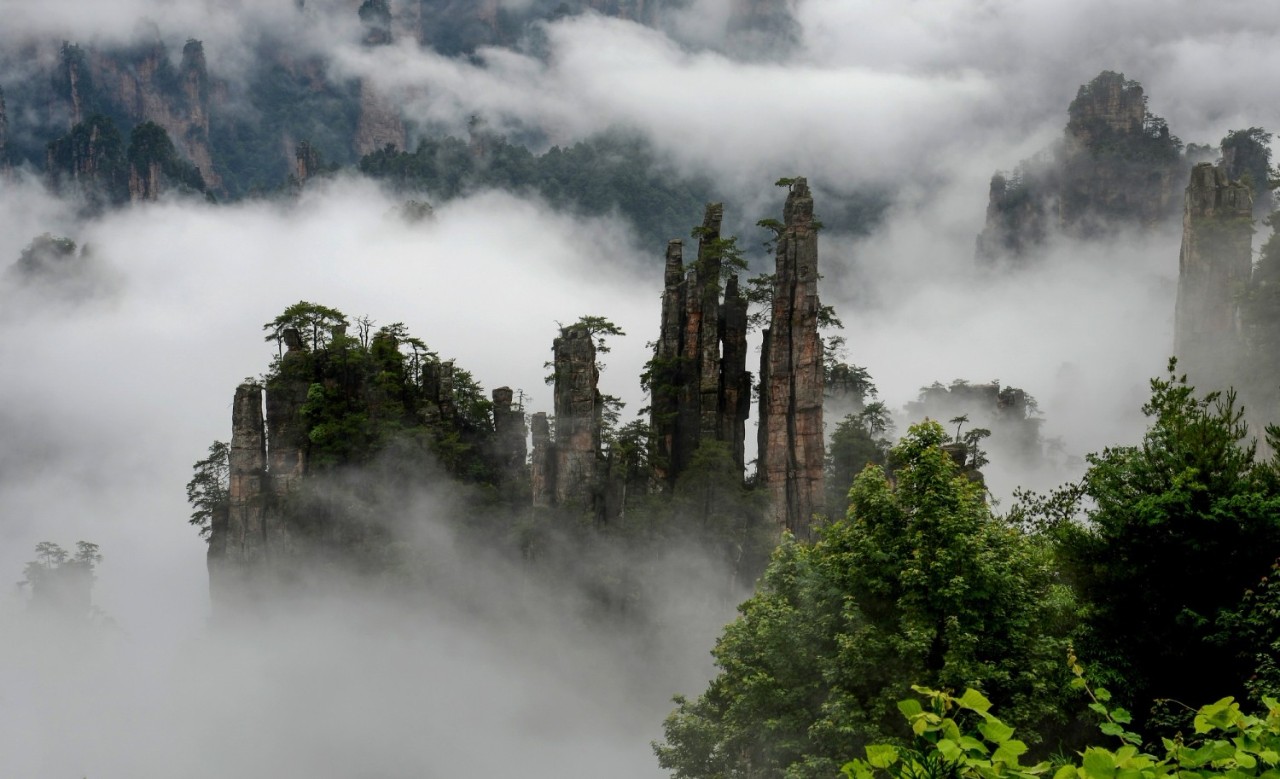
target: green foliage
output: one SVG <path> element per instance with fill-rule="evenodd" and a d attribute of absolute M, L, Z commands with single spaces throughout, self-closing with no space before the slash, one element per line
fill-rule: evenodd
<path fill-rule="evenodd" d="M 264 324 L 262 329 L 268 331 L 265 340 L 282 344 L 286 330 L 293 329 L 303 338 L 310 337 L 310 347 L 313 351 L 324 348 L 331 340 L 335 328 L 345 328 L 349 324 L 346 315 L 336 309 L 306 301 L 300 301 L 290 306 L 270 322 Z"/>
<path fill-rule="evenodd" d="M 96 566 L 103 559 L 97 544 L 78 540 L 75 556 L 71 555 L 58 544 L 46 541 L 35 545 L 36 559 L 26 563 L 23 570 L 24 579 L 19 586 L 30 589 L 30 608 L 63 617 L 80 618 L 88 616 L 92 611 L 91 592 Z"/>
<path fill-rule="evenodd" d="M 1080 650 L 1098 665 L 1101 678 L 1116 681 L 1141 724 L 1150 721 L 1149 708 L 1156 699 L 1202 700 L 1226 690 L 1240 695 L 1256 668 L 1248 634 L 1238 628 L 1246 591 L 1257 584 L 1280 554 L 1280 496 L 1274 463 L 1259 463 L 1234 392 L 1197 394 L 1170 362 L 1168 377 L 1151 381 L 1151 398 L 1142 410 L 1153 420 L 1140 446 L 1109 448 L 1088 458 L 1090 467 L 1078 492 L 1090 502 L 1086 523 L 1072 521 L 1068 500 L 1049 501 L 1060 516 L 1044 523 L 1057 538 L 1061 563 L 1088 605 L 1088 629 Z"/>
<path fill-rule="evenodd" d="M 225 521 L 230 504 L 229 489 L 229 446 L 226 442 L 214 441 L 209 448 L 207 457 L 196 462 L 193 466 L 194 475 L 186 487 L 187 499 L 193 510 L 188 521 L 197 527 L 202 537 L 208 538 L 214 527 Z"/>
<path fill-rule="evenodd" d="M 136 126 L 131 132 L 126 156 L 132 170 L 143 176 L 152 164 L 158 166 L 163 175 L 181 190 L 200 192 L 205 191 L 205 183 L 199 169 L 179 156 L 167 132 L 155 122 L 147 121 Z"/>
<path fill-rule="evenodd" d="M 1040 726 L 1061 717 L 1067 681 L 1060 662 L 1075 611 L 1071 594 L 1055 580 L 1048 547 L 990 515 L 979 487 L 965 477 L 941 447 L 948 437 L 936 422 L 914 426 L 892 453 L 898 468 L 891 482 L 880 467 L 868 466 L 852 485 L 848 518 L 825 526 L 812 546 L 786 540 L 776 551 L 756 594 L 740 607 L 741 616 L 725 630 L 713 653 L 721 671 L 698 700 L 678 700 L 679 707 L 666 721 L 666 742 L 655 746 L 661 764 L 677 777 L 764 776 L 812 777 L 832 775 L 856 746 L 891 733 L 891 697 L 915 679 L 950 687 L 980 685 L 986 694 L 1012 709 L 1018 722 Z"/>
<path fill-rule="evenodd" d="M 612 336 L 626 336 L 626 332 L 606 317 L 591 315 L 583 315 L 569 327 L 582 327 L 586 329 L 593 340 L 597 354 L 608 354 L 611 350 L 605 338 Z"/>
<path fill-rule="evenodd" d="M 358 164 L 362 173 L 385 181 L 399 191 L 424 193 L 439 203 L 485 187 L 537 193 L 556 208 L 569 208 L 585 215 L 603 215 L 616 211 L 631 221 L 644 245 L 663 245 L 669 237 L 684 234 L 691 215 L 700 213 L 704 203 L 711 199 L 711 183 L 701 178 L 691 179 L 661 165 L 648 142 L 636 135 L 614 132 L 595 136 L 566 147 L 555 146 L 539 156 L 502 138 L 484 134 L 470 143 L 454 137 L 424 138 L 413 152 L 399 151 L 390 146 L 365 156 Z"/>
<path fill-rule="evenodd" d="M 294 170 L 295 159 L 291 149 L 285 147 L 283 139 L 306 139 L 338 165 L 356 162 L 351 143 L 356 134 L 360 110 L 358 81 L 334 81 L 323 78 L 324 64 L 320 59 L 288 60 L 267 49 L 275 44 L 263 39 L 256 66 L 251 70 L 245 94 L 236 94 L 236 110 L 215 111 L 210 116 L 209 144 L 222 176 L 222 185 L 231 198 L 280 190 Z"/>
<path fill-rule="evenodd" d="M 113 120 L 102 114 L 93 114 L 84 121 L 73 126 L 68 134 L 50 142 L 47 147 L 48 172 L 56 188 L 64 189 L 74 184 L 84 193 L 92 207 L 99 208 L 106 205 L 126 202 L 129 198 L 127 166 L 123 139 Z"/>
<path fill-rule="evenodd" d="M 866 759 L 856 759 L 845 764 L 840 771 L 848 779 L 874 779 L 885 776 L 895 779 L 1031 779 L 1045 774 L 1051 766 L 1046 762 L 1025 766 L 1021 761 L 1028 749 L 1027 744 L 1013 737 L 1015 730 L 993 714 L 991 702 L 978 690 L 970 688 L 960 697 L 913 684 L 912 688 L 924 699 L 925 705 L 915 699 L 901 700 L 897 708 L 908 721 L 913 735 L 911 746 L 873 744 L 865 747 Z"/>
<path fill-rule="evenodd" d="M 1113 749 L 1093 744 L 1057 765 L 1052 779 L 1247 779 L 1280 775 L 1280 702 L 1271 697 L 1263 701 L 1267 711 L 1259 715 L 1246 715 L 1231 696 L 1195 711 L 1192 737 L 1162 738 L 1163 757 L 1142 750 L 1142 738 L 1125 728 L 1130 718 L 1125 709 L 1108 707 L 1109 695 L 1105 689 L 1090 690 L 1077 664 L 1077 687 L 1087 691 L 1092 701 L 1090 706 L 1102 719 L 1100 733 L 1121 743 Z M 1052 766 L 1048 761 L 1026 766 L 1019 761 L 1028 747 L 1013 737 L 1014 730 L 994 715 L 986 698 L 972 688 L 959 697 L 924 687 L 913 687 L 925 700 L 906 699 L 898 707 L 911 725 L 913 739 L 910 747 L 874 743 L 865 747 L 866 758 L 849 761 L 841 770 L 847 779 L 1030 779 L 1047 775 Z"/>
<path fill-rule="evenodd" d="M 301 300 L 264 325 L 267 341 L 285 342 L 291 330 L 298 331 L 298 348 L 281 354 L 264 380 L 269 394 L 291 399 L 298 414 L 288 434 L 296 438 L 280 444 L 304 449 L 309 465 L 321 470 L 370 463 L 386 450 L 395 449 L 410 461 L 419 462 L 430 451 L 449 474 L 469 484 L 488 484 L 494 477 L 491 442 L 493 434 L 492 402 L 468 370 L 440 361 L 439 356 L 399 322 L 377 328 L 369 317 L 355 318 L 355 336 L 348 334 L 350 319 L 338 309 Z"/>
<path fill-rule="evenodd" d="M 31 241 L 21 252 L 13 270 L 27 278 L 52 277 L 65 276 L 77 270 L 77 245 L 75 241 L 64 237 L 58 237 L 48 233 L 43 233 Z"/>
<path fill-rule="evenodd" d="M 1271 145 L 1272 134 L 1259 127 L 1251 127 L 1244 130 L 1232 130 L 1224 137 L 1220 145 L 1229 178 L 1247 182 L 1254 191 L 1255 212 L 1268 213 L 1272 184 L 1277 174 L 1271 164 Z"/>
<path fill-rule="evenodd" d="M 827 460 L 825 480 L 828 515 L 837 516 L 844 514 L 848 507 L 848 493 L 856 475 L 869 465 L 886 466 L 891 442 L 885 437 L 892 427 L 892 419 L 884 402 L 876 401 L 863 406 L 858 412 L 848 414 L 837 424 L 827 445 Z"/>

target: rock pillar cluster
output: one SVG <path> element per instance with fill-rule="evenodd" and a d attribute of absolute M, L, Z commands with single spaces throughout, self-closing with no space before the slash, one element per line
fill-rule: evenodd
<path fill-rule="evenodd" d="M 769 328 L 764 331 L 760 375 L 760 417 L 758 435 L 758 481 L 769 493 L 771 515 L 776 524 L 802 538 L 809 537 L 813 512 L 823 504 L 824 453 L 823 408 L 824 373 L 822 343 L 817 332 L 820 307 L 817 289 L 818 270 L 817 229 L 813 217 L 813 201 L 805 178 L 793 180 L 784 209 L 784 223 L 776 245 L 776 267 Z"/>
<path fill-rule="evenodd" d="M 1188 373 L 1220 383 L 1222 374 L 1232 372 L 1242 344 L 1240 313 L 1240 294 L 1249 281 L 1252 269 L 1251 243 L 1253 230 L 1252 211 L 1252 191 L 1248 185 L 1230 180 L 1223 169 L 1207 163 L 1194 166 L 1185 194 L 1182 244 L 1179 261 L 1179 282 L 1176 309 L 1175 351 Z"/>
<path fill-rule="evenodd" d="M 745 422 L 749 414 L 751 374 L 746 371 L 747 302 L 740 292 L 737 276 L 731 274 L 721 297 L 720 279 L 723 275 L 722 204 L 708 204 L 699 235 L 698 259 L 690 269 L 683 266 L 683 242 L 671 241 L 667 248 L 660 334 L 650 368 L 651 422 L 656 442 L 654 472 L 659 485 L 672 486 L 703 440 L 717 440 L 727 442 L 740 469 L 745 464 Z"/>

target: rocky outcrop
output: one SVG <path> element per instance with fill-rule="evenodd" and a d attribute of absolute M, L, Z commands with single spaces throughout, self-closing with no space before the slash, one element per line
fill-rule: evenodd
<path fill-rule="evenodd" d="M 555 481 L 554 493 L 556 505 L 593 510 L 599 480 L 602 398 L 598 390 L 599 373 L 596 363 L 596 348 L 590 331 L 585 325 L 572 325 L 561 330 L 561 334 L 554 342 Z"/>
<path fill-rule="evenodd" d="M 377 91 L 370 81 L 366 79 L 359 83 L 359 115 L 354 143 L 357 153 L 362 156 L 382 149 L 389 145 L 399 149 L 406 149 L 407 141 L 406 129 L 399 114 Z"/>
<path fill-rule="evenodd" d="M 532 505 L 536 508 L 549 508 L 555 504 L 555 454 L 551 437 L 550 422 L 545 412 L 538 412 L 531 416 L 531 431 L 532 453 L 530 461 L 530 478 L 532 490 Z"/>
<path fill-rule="evenodd" d="M 1068 110 L 1069 120 L 1066 130 L 1067 137 L 1081 148 L 1089 148 L 1117 135 L 1124 136 L 1142 133 L 1146 119 L 1146 98 L 1140 83 L 1126 80 L 1123 74 L 1105 70 L 1090 83 L 1081 87 Z"/>
<path fill-rule="evenodd" d="M 1039 465 L 1045 455 L 1041 427 L 1044 419 L 1039 416 L 1036 401 L 1025 390 L 1011 386 L 1002 386 L 999 382 L 973 383 L 958 379 L 947 385 L 937 382 L 921 389 L 917 400 L 906 404 L 905 410 L 909 421 L 913 423 L 928 419 L 940 420 L 945 426 L 953 425 L 958 440 L 953 440 L 952 445 L 962 445 L 967 439 L 971 444 L 965 448 L 965 456 L 971 458 L 968 463 L 958 463 L 975 471 L 986 463 L 986 452 L 982 450 L 988 445 L 998 452 L 997 460 L 1015 459 L 1029 466 Z M 975 431 L 987 434 L 976 439 L 972 437 Z"/>
<path fill-rule="evenodd" d="M 1186 169 L 1179 143 L 1163 120 L 1148 113 L 1142 85 L 1107 70 L 1081 88 L 1068 109 L 1069 120 L 1062 141 L 1053 150 L 1021 163 L 1011 176 L 998 173 L 991 180 L 985 226 L 977 240 L 976 255 L 980 261 L 1018 260 L 1034 253 L 1055 232 L 1075 238 L 1098 238 L 1121 228 L 1146 228 L 1171 220 L 1176 212 L 1173 181 Z"/>
<path fill-rule="evenodd" d="M 798 178 L 791 182 L 776 248 L 776 266 L 769 326 L 764 332 L 761 357 L 758 468 L 758 483 L 766 490 L 770 501 L 770 515 L 776 524 L 801 538 L 809 538 L 813 512 L 822 505 L 825 456 L 823 422 L 824 375 L 822 343 L 817 331 L 819 318 L 817 228 L 813 216 L 813 201 L 805 178 Z"/>
<path fill-rule="evenodd" d="M 1183 237 L 1179 261 L 1179 282 L 1176 308 L 1175 351 L 1188 374 L 1210 380 L 1215 386 L 1234 373 L 1242 341 L 1240 310 L 1242 293 L 1249 281 L 1252 268 L 1251 242 L 1253 230 L 1251 188 L 1245 184 L 1230 180 L 1224 169 L 1203 162 L 1192 170 L 1184 201 Z"/>
<path fill-rule="evenodd" d="M 320 152 L 308 141 L 303 140 L 295 147 L 293 180 L 299 187 L 319 173 L 322 169 L 323 162 Z"/>
<path fill-rule="evenodd" d="M 180 62 L 176 72 L 170 62 L 167 47 L 159 40 L 140 48 L 123 52 L 95 51 L 85 59 L 92 78 L 87 83 L 82 75 L 77 81 L 92 85 L 93 100 L 103 108 L 109 106 L 114 114 L 138 123 L 151 121 L 164 128 L 181 154 L 199 169 L 205 183 L 212 188 L 218 188 L 221 182 L 214 165 L 209 143 L 211 89 L 202 42 L 192 39 L 184 45 Z M 82 87 L 71 95 L 75 114 L 84 110 L 79 105 L 86 90 Z"/>
<path fill-rule="evenodd" d="M 123 141 L 113 121 L 100 114 L 94 114 L 85 121 L 74 126 L 68 134 L 50 143 L 46 148 L 46 169 L 51 186 L 57 190 L 70 186 L 79 188 L 92 204 L 118 203 L 128 199 L 128 175 Z"/>
<path fill-rule="evenodd" d="M 268 554 L 266 528 L 268 502 L 266 432 L 263 413 L 263 387 L 247 383 L 237 387 L 232 410 L 232 433 L 229 455 L 229 507 L 225 526 L 214 525 L 211 530 L 208 558 L 211 597 L 216 615 L 223 609 L 234 610 L 242 599 L 249 594 L 252 580 L 261 574 Z"/>
<path fill-rule="evenodd" d="M 8 174 L 10 167 L 10 158 L 8 150 L 8 128 L 7 109 L 4 96 L 4 92 L 0 88 L 0 175 Z"/>
<path fill-rule="evenodd" d="M 529 432 L 522 406 L 513 406 L 514 394 L 510 387 L 500 387 L 492 391 L 494 435 L 494 461 L 503 482 L 509 482 L 519 480 L 524 476 L 527 453 L 526 442 Z"/>
<path fill-rule="evenodd" d="M 721 237 L 723 204 L 715 203 L 707 205 L 703 222 L 696 232 L 699 237 L 698 260 L 687 272 L 683 265 L 683 242 L 674 240 L 667 247 L 660 332 L 647 377 L 651 396 L 651 422 L 656 440 L 654 475 L 658 484 L 672 487 L 703 440 L 727 441 L 739 468 L 745 465 L 745 422 L 749 413 L 751 376 L 746 370 L 747 304 L 739 289 L 738 277 L 730 273 L 722 301 L 720 283 L 726 272 L 723 262 L 726 243 Z"/>
<path fill-rule="evenodd" d="M 132 164 L 129 169 L 129 186 L 130 200 L 136 202 L 157 200 L 162 189 L 162 180 L 160 164 L 154 160 L 141 167 Z"/>

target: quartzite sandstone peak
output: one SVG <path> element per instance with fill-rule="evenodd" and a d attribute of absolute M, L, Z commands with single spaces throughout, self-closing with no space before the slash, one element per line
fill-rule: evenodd
<path fill-rule="evenodd" d="M 813 200 L 805 178 L 796 178 L 791 184 L 784 210 L 784 227 L 777 239 L 775 279 L 769 328 L 764 331 L 761 359 L 758 481 L 769 493 L 771 516 L 776 524 L 802 538 L 809 538 L 813 512 L 822 506 L 825 458 L 823 420 L 824 373 L 822 342 L 817 332 L 820 307 L 817 288 L 818 272 L 817 227 L 813 218 Z"/>
<path fill-rule="evenodd" d="M 746 367 L 747 304 L 739 290 L 737 275 L 730 275 L 721 300 L 720 280 L 723 275 L 722 203 L 707 204 L 699 234 L 698 261 L 686 271 L 683 265 L 683 243 L 677 239 L 668 243 L 660 331 L 650 372 L 651 419 L 656 445 L 654 476 L 659 485 L 672 486 L 688 465 L 702 440 L 720 440 L 729 444 L 738 468 L 745 466 L 745 424 L 749 411 L 751 378 Z"/>
<path fill-rule="evenodd" d="M 599 373 L 596 363 L 596 350 L 591 331 L 586 325 L 576 324 L 562 329 L 560 336 L 554 340 L 555 478 L 554 494 L 557 505 L 593 509 L 598 486 L 603 403 L 598 388 Z"/>
<path fill-rule="evenodd" d="M 1185 194 L 1182 244 L 1179 261 L 1179 280 L 1176 316 L 1175 352 L 1190 375 L 1206 379 L 1232 375 L 1242 342 L 1240 318 L 1240 293 L 1248 283 L 1252 269 L 1252 191 L 1246 184 L 1230 180 L 1223 168 L 1202 162 L 1193 168 Z"/>
<path fill-rule="evenodd" d="M 1149 227 L 1172 219 L 1176 211 L 1173 180 L 1185 169 L 1178 139 L 1170 135 L 1166 122 L 1147 112 L 1147 102 L 1141 85 L 1116 72 L 1105 71 L 1088 84 L 1081 86 L 1068 111 L 1069 118 L 1062 141 L 1050 153 L 1022 162 L 1012 174 L 996 173 L 991 180 L 985 226 L 977 240 L 976 254 L 980 261 L 1017 260 L 1038 249 L 1054 231 L 1078 238 L 1102 237 L 1118 227 Z"/>

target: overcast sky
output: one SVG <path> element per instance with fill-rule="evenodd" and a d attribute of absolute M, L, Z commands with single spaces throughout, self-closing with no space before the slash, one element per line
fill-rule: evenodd
<path fill-rule="evenodd" d="M 659 776 L 648 749 L 673 692 L 697 693 L 715 624 L 673 617 L 662 663 L 623 656 L 608 636 L 563 642 L 553 591 L 529 608 L 555 629 L 529 654 L 510 650 L 527 636 L 445 617 L 387 643 L 304 620 L 270 630 L 255 656 L 206 638 L 205 545 L 187 524 L 183 487 L 211 440 L 228 438 L 235 384 L 264 371 L 274 347 L 262 341 L 261 325 L 301 298 L 406 326 L 442 355 L 471 370 L 487 390 L 505 384 L 531 395 L 530 410 L 552 410 L 543 367 L 558 326 L 585 314 L 606 315 L 627 331 L 607 357 L 601 389 L 629 401 L 628 417 L 644 404 L 636 379 L 657 331 L 662 248 L 638 246 L 621 219 L 582 219 L 509 194 L 484 193 L 440 206 L 435 221 L 409 226 L 389 215 L 397 204 L 366 183 L 341 179 L 311 188 L 295 204 L 164 202 L 83 221 L 25 177 L 0 181 L 0 267 L 12 264 L 30 239 L 47 230 L 91 247 L 89 288 L 30 287 L 0 280 L 0 574 L 16 580 L 37 541 L 95 540 L 105 555 L 95 599 L 126 630 L 128 641 L 87 659 L 18 645 L 0 657 L 0 760 L 24 775 L 158 776 L 155 747 L 172 775 L 350 775 L 362 765 L 379 777 L 434 770 L 443 775 L 475 775 L 457 754 L 484 754 L 483 767 L 517 764 L 526 775 Z M 1280 6 L 1261 2 L 991 2 L 803 0 L 795 5 L 798 43 L 787 55 L 756 59 L 723 43 L 726 2 L 695 1 L 654 28 L 588 15 L 545 26 L 548 57 L 485 49 L 472 61 L 446 59 L 403 42 L 370 52 L 356 44 L 353 3 L 309 1 L 300 20 L 292 3 L 52 0 L 6 4 L 0 42 L 6 62 L 29 39 L 121 42 L 156 29 L 175 53 L 187 37 L 203 38 L 214 75 L 238 79 L 255 35 L 268 29 L 329 56 L 334 74 L 371 77 L 413 117 L 460 130 L 472 114 L 498 128 L 535 126 L 562 143 L 614 126 L 640 131 L 675 167 L 710 176 L 746 223 L 781 213 L 780 175 L 806 174 L 821 192 L 889 183 L 898 194 L 884 224 L 870 237 L 822 234 L 823 296 L 845 320 L 849 361 L 867 367 L 894 409 L 935 379 L 1002 380 L 1039 398 L 1046 429 L 1076 455 L 1137 439 L 1147 379 L 1161 371 L 1170 347 L 1179 237 L 1176 229 L 1128 235 L 1108 245 L 1053 244 L 1026 272 L 1008 277 L 983 273 L 972 262 L 990 175 L 1048 146 L 1060 135 L 1074 91 L 1104 68 L 1143 82 L 1151 106 L 1184 141 L 1216 143 L 1229 128 L 1279 127 Z M 996 460 L 990 478 L 999 495 L 1026 481 L 1044 487 L 1079 471 L 1024 472 Z M 210 762 L 210 743 L 252 739 L 268 721 L 279 737 L 226 763 Z M 298 760 L 306 746 L 348 734 L 356 766 L 323 752 Z M 387 673 L 343 675 L 352 656 Z M 422 732 L 444 733 L 438 750 L 413 741 Z M 315 674 L 336 680 L 313 700 Z M 576 677 L 563 663 L 600 672 Z M 494 598 L 510 584 L 495 573 Z"/>

